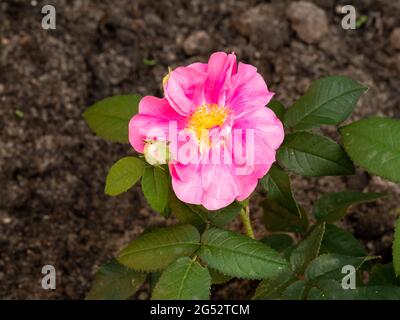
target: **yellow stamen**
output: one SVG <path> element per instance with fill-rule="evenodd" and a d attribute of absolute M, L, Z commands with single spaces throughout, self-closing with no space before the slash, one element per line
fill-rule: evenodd
<path fill-rule="evenodd" d="M 227 118 L 229 113 L 229 111 L 226 107 L 222 106 L 218 106 L 217 104 L 204 104 L 197 108 L 197 109 L 191 116 L 188 124 L 188 128 L 193 130 L 196 134 L 199 140 L 204 140 L 204 131 L 202 136 L 202 130 L 206 130 L 207 133 L 208 130 L 218 126 L 222 126 Z M 206 136 L 208 137 L 208 133 Z"/>

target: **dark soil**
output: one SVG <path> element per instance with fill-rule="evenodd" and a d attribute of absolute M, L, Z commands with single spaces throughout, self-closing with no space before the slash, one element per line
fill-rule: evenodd
<path fill-rule="evenodd" d="M 370 90 L 361 101 L 352 119 L 373 115 L 400 117 L 400 52 L 395 37 L 390 38 L 391 31 L 400 26 L 400 0 L 335 1 L 331 0 L 313 0 L 325 11 L 328 30 L 326 34 L 311 43 L 299 37 L 286 11 L 292 1 L 174 0 L 150 1 L 134 0 L 102 1 L 98 0 L 52 1 L 4 0 L 0 5 L 0 299 L 81 299 L 88 290 L 98 266 L 114 256 L 121 247 L 142 232 L 145 227 L 165 224 L 165 220 L 148 208 L 138 187 L 116 199 L 103 195 L 104 181 L 108 169 L 114 161 L 131 152 L 129 146 L 108 143 L 92 135 L 81 116 L 87 106 L 104 97 L 125 93 L 160 95 L 160 83 L 169 66 L 183 65 L 195 60 L 205 61 L 211 52 L 217 50 L 234 51 L 240 60 L 256 65 L 280 100 L 289 105 L 306 90 L 311 81 L 323 76 L 341 74 L 350 76 L 368 85 Z M 389 201 L 355 207 L 342 224 L 362 240 L 370 252 L 389 260 L 395 214 L 399 207 L 400 187 L 371 176 L 360 170 L 355 177 L 309 179 L 294 177 L 293 185 L 298 199 L 307 209 L 323 192 L 340 190 L 389 191 L 392 195 Z M 340 3 L 354 3 L 359 13 L 368 17 L 367 22 L 358 30 L 343 30 L 340 23 L 342 16 L 338 13 Z M 214 298 L 246 298 L 254 288 L 254 283 L 234 281 L 215 290 Z M 55 265 L 57 272 L 57 290 L 46 291 L 41 288 L 41 267 L 47 264 Z M 57 30 L 41 29 L 41 9 L 44 4 L 53 4 L 57 11 Z M 263 231 L 257 209 L 254 214 L 258 237 Z M 142 299 L 148 298 L 147 284 L 136 296 Z M 323 128 L 323 132 L 337 139 L 335 128 Z M 156 60 L 155 66 L 144 63 L 144 59 Z M 240 228 L 238 221 L 232 228 Z M 309 12 L 312 18 L 315 8 Z M 256 208 L 257 196 L 253 202 Z"/>

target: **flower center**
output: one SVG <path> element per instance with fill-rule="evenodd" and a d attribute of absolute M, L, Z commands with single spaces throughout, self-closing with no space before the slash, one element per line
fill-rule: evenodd
<path fill-rule="evenodd" d="M 227 118 L 229 113 L 229 111 L 226 107 L 222 106 L 218 106 L 217 104 L 204 104 L 199 106 L 195 112 L 191 116 L 188 124 L 188 128 L 194 130 L 199 140 L 201 139 L 202 134 L 202 130 L 206 130 L 211 129 L 218 126 L 222 126 Z"/>

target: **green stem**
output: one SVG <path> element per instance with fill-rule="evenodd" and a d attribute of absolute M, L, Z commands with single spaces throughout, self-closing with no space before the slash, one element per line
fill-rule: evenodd
<path fill-rule="evenodd" d="M 250 214 L 249 205 L 245 205 L 247 206 L 241 210 L 240 215 L 243 225 L 245 229 L 246 235 L 253 239 L 255 239 L 254 233 L 252 228 L 250 218 Z"/>

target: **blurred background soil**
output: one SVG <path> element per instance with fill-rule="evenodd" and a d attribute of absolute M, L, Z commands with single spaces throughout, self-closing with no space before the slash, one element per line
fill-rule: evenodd
<path fill-rule="evenodd" d="M 114 94 L 137 93 L 144 95 L 161 95 L 160 83 L 168 68 L 196 61 L 206 61 L 210 53 L 217 50 L 236 53 L 238 59 L 256 65 L 277 97 L 288 106 L 306 90 L 311 81 L 327 75 L 347 75 L 369 86 L 370 90 L 361 100 L 351 120 L 374 115 L 400 118 L 400 0 L 372 0 L 354 1 L 316 0 L 307 2 L 238 0 L 165 0 L 153 1 L 131 0 L 105 1 L 96 0 L 54 1 L 2 0 L 0 4 L 0 299 L 81 299 L 88 290 L 98 266 L 114 256 L 119 249 L 149 226 L 165 225 L 165 220 L 148 208 L 138 187 L 115 199 L 103 195 L 105 175 L 112 163 L 131 152 L 129 146 L 104 142 L 89 131 L 82 117 L 85 108 L 100 99 Z M 388 201 L 359 206 L 353 209 L 341 224 L 357 236 L 372 254 L 382 255 L 384 261 L 390 259 L 394 220 L 399 207 L 400 187 L 359 170 L 351 177 L 311 178 L 292 177 L 296 198 L 308 209 L 323 192 L 347 190 L 387 191 L 392 194 Z M 213 298 L 246 299 L 256 284 L 244 281 L 233 281 L 214 290 Z M 356 30 L 342 30 L 340 6 L 353 3 L 357 10 L 360 28 Z M 57 268 L 57 290 L 46 291 L 41 288 L 41 267 L 48 263 Z M 41 9 L 44 4 L 54 4 L 57 14 L 57 30 L 43 30 Z M 259 238 L 264 233 L 257 204 L 262 195 L 257 195 L 252 202 L 254 223 Z M 146 284 L 135 297 L 141 299 L 149 298 Z M 335 128 L 322 128 L 325 134 L 338 138 Z M 240 222 L 234 222 L 231 227 L 240 230 Z"/>

